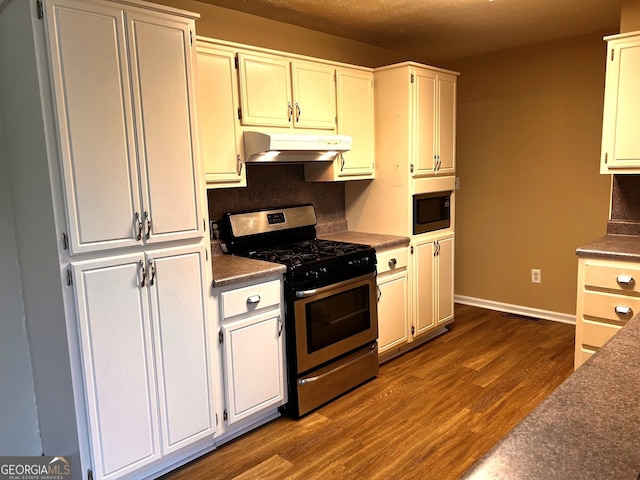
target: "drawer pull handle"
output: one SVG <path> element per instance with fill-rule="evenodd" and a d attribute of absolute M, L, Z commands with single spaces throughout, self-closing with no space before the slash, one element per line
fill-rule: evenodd
<path fill-rule="evenodd" d="M 397 266 L 397 262 L 396 258 L 391 258 L 388 262 L 389 268 L 395 268 L 396 264 Z"/>
<path fill-rule="evenodd" d="M 627 316 L 632 314 L 633 312 L 631 307 L 625 306 L 616 306 L 615 309 L 615 313 L 618 314 Z"/>
<path fill-rule="evenodd" d="M 249 297 L 248 297 L 246 301 L 247 304 L 250 305 L 256 304 L 260 302 L 261 298 L 260 295 L 253 295 Z"/>
<path fill-rule="evenodd" d="M 633 277 L 629 275 L 618 275 L 616 279 L 618 284 L 631 286 L 635 284 L 635 281 Z"/>

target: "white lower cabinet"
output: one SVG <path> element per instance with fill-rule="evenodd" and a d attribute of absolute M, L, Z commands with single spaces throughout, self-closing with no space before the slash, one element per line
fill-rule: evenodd
<path fill-rule="evenodd" d="M 409 339 L 408 330 L 409 294 L 407 271 L 407 261 L 408 257 L 407 246 L 402 248 L 388 249 L 377 252 L 378 274 L 377 278 L 378 294 L 378 350 L 381 361 L 385 359 L 389 352 L 406 343 Z"/>
<path fill-rule="evenodd" d="M 138 254 L 115 256 L 104 259 L 74 262 L 72 266 L 81 342 L 94 479 L 118 478 L 137 472 L 170 454 L 214 435 L 215 429 L 208 326 L 205 298 L 205 248 L 198 246 L 169 248 Z"/>
<path fill-rule="evenodd" d="M 233 287 L 214 289 L 214 298 L 221 320 L 219 333 L 220 351 L 224 381 L 224 389 L 223 400 L 225 405 L 222 415 L 224 421 L 223 434 L 227 436 L 253 422 L 259 422 L 264 415 L 276 413 L 278 407 L 286 403 L 287 398 L 284 341 L 284 319 L 281 312 L 282 296 L 282 282 L 279 278 L 262 282 L 246 283 Z"/>

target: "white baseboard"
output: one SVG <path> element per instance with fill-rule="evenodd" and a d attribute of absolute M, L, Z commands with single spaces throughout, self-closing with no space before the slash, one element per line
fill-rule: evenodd
<path fill-rule="evenodd" d="M 549 320 L 574 325 L 577 323 L 574 315 L 566 314 L 555 312 L 499 302 L 460 295 L 455 295 L 453 300 L 457 303 L 504 312 Z"/>

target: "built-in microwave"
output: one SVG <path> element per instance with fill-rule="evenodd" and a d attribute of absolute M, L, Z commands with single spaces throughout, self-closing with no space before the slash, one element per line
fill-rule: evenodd
<path fill-rule="evenodd" d="M 436 192 L 413 195 L 413 235 L 451 227 L 450 226 L 450 217 L 451 191 Z"/>

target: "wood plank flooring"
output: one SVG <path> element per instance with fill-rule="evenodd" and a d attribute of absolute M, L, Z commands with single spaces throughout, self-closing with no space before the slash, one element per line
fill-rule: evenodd
<path fill-rule="evenodd" d="M 382 365 L 378 377 L 299 421 L 283 417 L 224 445 L 188 465 L 165 476 L 165 480 L 268 479 L 456 479 L 573 372 L 574 326 L 542 320 L 532 321 L 470 306 L 455 305 L 456 319 L 449 332 L 405 354 Z"/>

